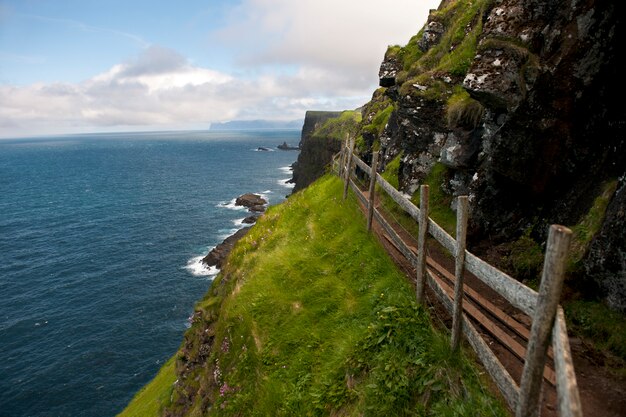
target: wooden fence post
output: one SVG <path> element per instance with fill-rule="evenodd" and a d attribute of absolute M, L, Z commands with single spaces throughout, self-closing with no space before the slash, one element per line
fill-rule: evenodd
<path fill-rule="evenodd" d="M 518 406 L 516 412 L 516 417 L 539 417 L 539 402 L 542 383 L 542 376 L 555 317 L 563 285 L 565 268 L 572 232 L 568 228 L 558 225 L 551 225 L 549 233 L 541 282 L 527 349 L 524 368 L 521 380 Z"/>
<path fill-rule="evenodd" d="M 369 194 L 368 214 L 367 219 L 367 227 L 368 233 L 372 228 L 372 224 L 374 208 L 375 200 L 375 187 L 376 181 L 379 152 L 374 152 L 372 158 L 372 162 L 370 175 Z"/>
<path fill-rule="evenodd" d="M 468 200 L 467 196 L 459 196 L 457 200 L 457 213 L 455 267 L 454 309 L 453 312 L 452 337 L 451 345 L 453 350 L 458 350 L 461 338 L 461 324 L 463 293 L 463 277 L 465 258 L 466 238 L 468 211 Z"/>
<path fill-rule="evenodd" d="M 344 201 L 347 198 L 349 186 L 352 167 L 353 154 L 355 145 L 355 140 L 351 138 L 350 143 L 350 148 L 348 152 L 346 167 L 345 180 L 343 197 Z"/>
<path fill-rule="evenodd" d="M 418 242 L 418 258 L 416 268 L 416 296 L 418 304 L 422 304 L 423 302 L 424 291 L 426 276 L 426 237 L 428 229 L 429 185 L 421 185 L 420 190 L 420 206 L 419 219 Z"/>

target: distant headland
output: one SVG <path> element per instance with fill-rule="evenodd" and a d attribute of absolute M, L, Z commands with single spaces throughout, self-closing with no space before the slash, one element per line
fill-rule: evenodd
<path fill-rule="evenodd" d="M 301 129 L 303 124 L 302 118 L 297 120 L 287 121 L 257 120 L 237 120 L 226 122 L 211 123 L 210 130 L 215 131 L 247 130 L 254 129 Z"/>

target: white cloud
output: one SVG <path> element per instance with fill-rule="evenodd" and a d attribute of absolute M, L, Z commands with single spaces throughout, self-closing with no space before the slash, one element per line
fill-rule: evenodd
<path fill-rule="evenodd" d="M 357 71 L 359 75 L 365 74 L 370 80 L 374 77 L 386 48 L 389 44 L 405 44 L 420 28 L 425 22 L 429 9 L 437 7 L 439 0 L 390 0 L 383 2 L 372 0 L 244 0 L 240 6 L 232 11 L 229 24 L 215 35 L 217 40 L 241 51 L 239 58 L 241 63 L 249 65 L 270 64 L 290 64 L 331 67 L 338 71 L 346 70 Z"/>
<path fill-rule="evenodd" d="M 434 7 L 435 1 L 391 0 L 384 4 L 370 0 L 336 2 L 329 0 L 244 0 L 227 23 L 213 38 L 240 52 L 238 72 L 231 74 L 195 65 L 176 51 L 157 46 L 147 48 L 137 57 L 79 83 L 34 84 L 22 87 L 0 85 L 0 137 L 88 131 L 135 129 L 163 129 L 208 126 L 210 122 L 237 119 L 276 119 L 289 120 L 301 118 L 308 109 L 341 109 L 354 108 L 365 103 L 376 86 L 378 67 L 387 44 L 404 43 L 424 24 L 428 7 Z"/>

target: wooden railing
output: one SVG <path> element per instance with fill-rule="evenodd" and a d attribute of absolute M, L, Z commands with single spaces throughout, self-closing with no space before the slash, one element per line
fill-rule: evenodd
<path fill-rule="evenodd" d="M 354 140 L 350 140 L 333 159 L 333 169 L 344 181 L 344 200 L 350 187 L 368 210 L 368 230 L 371 230 L 373 217 L 377 221 L 402 254 L 412 263 L 416 270 L 416 298 L 421 304 L 426 282 L 453 317 L 451 344 L 454 349 L 458 349 L 461 333 L 465 336 L 517 417 L 534 417 L 539 415 L 542 378 L 551 338 L 553 352 L 559 415 L 565 417 L 583 417 L 563 311 L 558 302 L 562 288 L 566 258 L 572 232 L 565 227 L 557 225 L 550 226 L 543 272 L 539 292 L 534 291 L 465 249 L 465 241 L 468 212 L 467 196 L 458 197 L 456 240 L 428 216 L 428 185 L 420 186 L 420 208 L 417 207 L 377 173 L 378 154 L 373 153 L 371 168 L 354 154 Z M 524 366 L 519 387 L 474 326 L 463 313 L 463 270 L 469 271 L 520 310 L 533 318 L 524 359 Z M 396 232 L 374 205 L 376 184 L 419 224 L 417 256 Z M 426 267 L 426 233 L 430 234 L 433 238 L 455 257 L 455 280 L 454 297 L 451 299 L 431 270 Z M 360 189 L 353 180 L 355 164 L 370 178 L 368 198 Z"/>

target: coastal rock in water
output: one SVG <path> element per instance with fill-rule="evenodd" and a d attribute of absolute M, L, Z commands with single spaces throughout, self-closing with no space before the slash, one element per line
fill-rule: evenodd
<path fill-rule="evenodd" d="M 299 147 L 295 147 L 291 146 L 285 142 L 283 142 L 283 144 L 278 145 L 277 148 L 281 150 L 297 150 L 301 149 Z"/>
<path fill-rule="evenodd" d="M 247 193 L 236 198 L 235 204 L 238 206 L 242 206 L 251 209 L 254 207 L 263 206 L 267 204 L 267 201 L 259 195 L 250 193 Z M 263 211 L 265 210 L 260 210 Z"/>
<path fill-rule="evenodd" d="M 242 223 L 247 224 L 253 224 L 258 220 L 259 216 L 258 214 L 254 214 L 252 215 L 251 215 L 242 220 Z"/>
<path fill-rule="evenodd" d="M 216 266 L 217 268 L 221 268 L 223 263 L 233 248 L 236 242 L 245 236 L 250 229 L 250 227 L 246 227 L 239 230 L 234 234 L 225 239 L 225 240 L 209 252 L 209 254 L 202 259 L 202 262 L 208 266 Z"/>
<path fill-rule="evenodd" d="M 260 213 L 265 211 L 265 206 L 263 205 L 256 205 L 249 207 L 249 211 L 251 212 Z"/>

